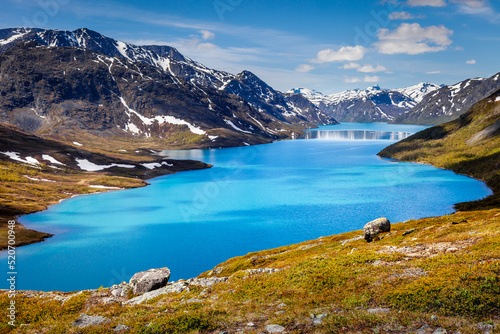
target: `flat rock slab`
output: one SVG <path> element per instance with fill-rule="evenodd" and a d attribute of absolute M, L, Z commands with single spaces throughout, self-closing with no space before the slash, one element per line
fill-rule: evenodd
<path fill-rule="evenodd" d="M 79 318 L 72 324 L 74 327 L 83 328 L 90 326 L 96 326 L 108 323 L 110 321 L 108 318 L 101 316 L 90 316 L 85 314 L 81 314 Z"/>
<path fill-rule="evenodd" d="M 284 332 L 285 328 L 284 327 L 279 325 L 271 324 L 266 326 L 266 331 L 269 333 L 280 333 Z"/>

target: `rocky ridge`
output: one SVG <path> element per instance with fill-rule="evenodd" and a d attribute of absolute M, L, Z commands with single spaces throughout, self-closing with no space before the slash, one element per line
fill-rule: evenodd
<path fill-rule="evenodd" d="M 439 86 L 431 83 L 421 83 L 414 86 L 400 89 L 389 90 L 381 89 L 378 85 L 370 87 L 364 90 L 350 90 L 336 94 L 324 95 L 319 92 L 303 88 L 296 88 L 288 91 L 288 93 L 294 93 L 302 95 L 327 114 L 340 121 L 349 122 L 389 122 L 409 111 L 419 103 L 425 95 L 439 88 Z"/>

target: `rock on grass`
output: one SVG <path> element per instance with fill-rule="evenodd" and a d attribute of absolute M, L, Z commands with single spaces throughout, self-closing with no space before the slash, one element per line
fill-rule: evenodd
<path fill-rule="evenodd" d="M 379 218 L 377 219 L 367 223 L 364 227 L 363 229 L 364 237 L 367 242 L 371 242 L 379 233 L 385 232 L 389 232 L 390 230 L 390 223 L 388 219 L 386 218 Z"/>

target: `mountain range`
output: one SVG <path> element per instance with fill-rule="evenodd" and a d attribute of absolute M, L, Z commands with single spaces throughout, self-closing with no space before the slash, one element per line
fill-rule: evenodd
<path fill-rule="evenodd" d="M 364 90 L 357 89 L 329 95 L 323 95 L 322 93 L 304 88 L 294 88 L 287 93 L 297 93 L 301 94 L 326 113 L 339 121 L 350 122 L 389 122 L 403 115 L 417 105 L 423 98 L 427 94 L 438 89 L 438 85 L 430 83 L 421 83 L 411 87 L 400 89 L 390 90 L 382 89 L 377 85 L 368 88 Z"/>
<path fill-rule="evenodd" d="M 279 93 L 250 72 L 244 71 L 237 75 L 211 69 L 184 56 L 175 49 L 167 46 L 139 46 L 115 40 L 88 29 L 78 29 L 73 31 L 13 28 L 0 30 L 0 121 L 14 124 L 23 130 L 55 136 L 74 137 L 83 132 L 90 132 L 96 136 L 160 138 L 186 137 L 196 147 L 216 147 L 263 143 L 282 138 L 292 137 L 306 129 L 324 124 L 338 123 L 301 95 Z"/>
<path fill-rule="evenodd" d="M 378 85 L 370 87 L 364 90 L 348 90 L 337 94 L 325 95 L 319 92 L 305 88 L 295 88 L 287 92 L 301 94 L 326 113 L 341 122 L 383 122 L 426 125 L 438 125 L 456 119 L 467 111 L 476 103 L 486 98 L 500 88 L 500 72 L 489 78 L 477 78 L 465 80 L 453 85 L 438 85 L 431 83 L 420 83 L 410 87 L 390 90 L 386 89 L 381 89 Z"/>

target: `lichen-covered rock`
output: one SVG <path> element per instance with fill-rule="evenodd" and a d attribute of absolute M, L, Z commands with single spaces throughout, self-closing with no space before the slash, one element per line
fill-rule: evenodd
<path fill-rule="evenodd" d="M 274 324 L 271 324 L 266 326 L 266 331 L 269 333 L 280 333 L 284 332 L 285 328 L 283 326 Z"/>
<path fill-rule="evenodd" d="M 117 297 L 125 297 L 127 296 L 129 291 L 132 289 L 130 285 L 128 283 L 124 282 L 123 282 L 118 285 L 114 285 L 110 288 L 110 292 L 112 296 Z"/>
<path fill-rule="evenodd" d="M 152 269 L 134 274 L 130 280 L 129 284 L 132 288 L 134 294 L 139 295 L 161 288 L 166 286 L 170 277 L 171 272 L 168 268 L 164 267 L 165 268 Z"/>
<path fill-rule="evenodd" d="M 101 316 L 90 316 L 85 314 L 81 314 L 80 316 L 73 324 L 74 327 L 83 328 L 90 326 L 96 326 L 107 323 L 110 321 L 108 318 Z"/>
<path fill-rule="evenodd" d="M 383 232 L 389 232 L 390 230 L 390 223 L 388 219 L 386 218 L 378 218 L 366 224 L 363 229 L 364 237 L 367 242 L 369 242 L 373 241 L 374 237 Z"/>
<path fill-rule="evenodd" d="M 185 281 L 179 281 L 170 283 L 166 286 L 162 288 L 145 293 L 144 294 L 126 301 L 125 304 L 136 305 L 165 294 L 174 293 L 180 293 L 186 290 L 189 291 L 189 284 Z"/>

